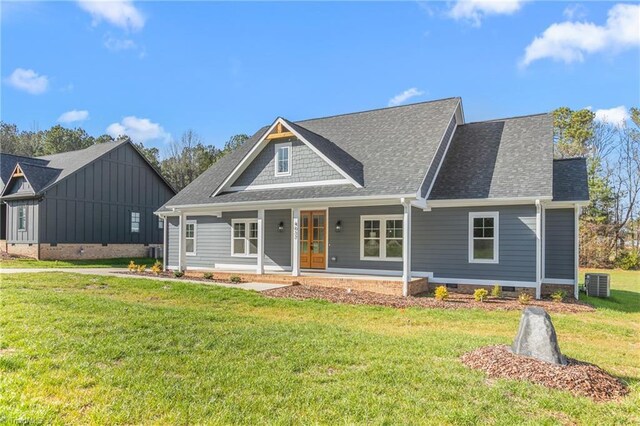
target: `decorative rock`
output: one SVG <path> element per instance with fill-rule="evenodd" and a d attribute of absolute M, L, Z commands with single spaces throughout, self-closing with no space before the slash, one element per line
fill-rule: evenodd
<path fill-rule="evenodd" d="M 520 322 L 519 329 L 511 348 L 513 353 L 534 358 L 554 364 L 561 365 L 566 365 L 566 361 L 560 350 L 557 340 L 556 332 L 549 315 L 544 309 L 537 307 L 528 307 L 523 310 Z"/>

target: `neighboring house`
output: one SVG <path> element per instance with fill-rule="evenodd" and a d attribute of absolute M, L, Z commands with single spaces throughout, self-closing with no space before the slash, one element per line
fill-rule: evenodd
<path fill-rule="evenodd" d="M 2 182 L 0 201 L 2 205 L 2 251 L 41 259 L 81 259 L 148 256 L 152 247 L 159 249 L 162 243 L 164 222 L 152 213 L 176 194 L 158 172 L 129 141 L 96 144 L 86 149 L 35 158 L 0 153 L 0 178 Z"/>
<path fill-rule="evenodd" d="M 554 160 L 552 116 L 543 114 L 465 124 L 460 97 L 295 122 L 280 118 L 257 132 L 233 153 L 225 156 L 156 212 L 167 221 L 165 232 L 166 267 L 170 269 L 205 270 L 290 271 L 295 277 L 309 271 L 337 274 L 402 275 L 403 294 L 410 293 L 411 277 L 427 277 L 429 281 L 468 290 L 478 285 L 501 285 L 506 292 L 524 288 L 535 289 L 537 297 L 560 286 L 577 294 L 577 221 L 579 209 L 589 201 L 585 159 Z"/>

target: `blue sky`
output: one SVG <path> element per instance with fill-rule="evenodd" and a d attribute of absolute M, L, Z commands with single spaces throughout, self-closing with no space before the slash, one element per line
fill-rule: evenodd
<path fill-rule="evenodd" d="M 231 134 L 252 132 L 280 116 L 296 120 L 455 96 L 462 96 L 467 122 L 549 111 L 559 106 L 590 107 L 609 120 L 624 120 L 626 108 L 640 105 L 640 7 L 637 3 L 595 2 L 511 2 L 381 2 L 321 3 L 299 2 L 272 3 L 174 2 L 60 2 L 2 3 L 1 56 L 1 118 L 24 129 L 47 128 L 59 122 L 68 127 L 81 126 L 92 134 L 128 132 L 136 140 L 161 148 L 188 128 L 194 129 L 208 143 L 220 146 Z"/>

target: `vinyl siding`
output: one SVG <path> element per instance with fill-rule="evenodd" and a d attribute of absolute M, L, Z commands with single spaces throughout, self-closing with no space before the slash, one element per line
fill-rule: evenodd
<path fill-rule="evenodd" d="M 304 143 L 296 139 L 292 141 L 291 176 L 275 176 L 275 145 L 284 142 L 280 141 L 270 142 L 258 155 L 241 175 L 237 179 L 232 186 L 240 186 L 274 184 L 316 181 L 340 179 L 344 179 L 343 176 L 321 158 Z"/>
<path fill-rule="evenodd" d="M 575 270 L 574 269 L 574 251 L 575 235 L 574 222 L 575 218 L 573 209 L 546 209 L 545 214 L 545 278 L 568 279 L 574 279 Z"/>
<path fill-rule="evenodd" d="M 21 200 L 7 201 L 7 243 L 38 243 L 40 206 L 37 200 L 33 199 Z M 26 206 L 26 231 L 18 231 L 18 207 Z"/>
<path fill-rule="evenodd" d="M 257 261 L 256 257 L 240 257 L 231 255 L 231 224 L 233 219 L 248 218 L 257 218 L 257 211 L 243 212 L 224 213 L 221 218 L 210 216 L 187 216 L 187 220 L 196 220 L 196 255 L 186 256 L 186 267 L 212 268 L 219 264 L 256 265 Z M 265 265 L 291 266 L 291 210 L 274 210 L 265 212 Z M 168 265 L 174 267 L 178 266 L 178 251 L 179 219 L 173 216 L 169 219 L 168 246 Z M 278 231 L 278 225 L 282 221 L 284 225 L 283 233 Z"/>
<path fill-rule="evenodd" d="M 40 241 L 46 243 L 136 243 L 153 244 L 162 243 L 162 230 L 158 225 L 158 218 L 152 213 L 173 196 L 173 192 L 129 144 L 125 144 L 70 176 L 46 192 L 41 207 L 41 228 Z M 140 229 L 138 233 L 131 233 L 131 212 L 140 212 Z"/>

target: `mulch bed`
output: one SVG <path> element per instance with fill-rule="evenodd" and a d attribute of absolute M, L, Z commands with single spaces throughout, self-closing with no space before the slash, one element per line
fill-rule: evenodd
<path fill-rule="evenodd" d="M 471 294 L 451 293 L 446 301 L 438 301 L 434 297 L 420 296 L 422 295 L 406 297 L 387 295 L 364 291 L 348 291 L 344 289 L 304 285 L 296 285 L 268 290 L 260 293 L 268 297 L 279 298 L 287 298 L 297 300 L 319 299 L 337 303 L 360 305 L 373 305 L 397 308 L 419 307 L 426 308 L 464 309 L 475 308 L 487 310 L 522 310 L 525 306 L 519 303 L 516 298 L 491 298 L 484 302 L 476 302 Z M 562 313 L 574 313 L 595 311 L 591 305 L 571 299 L 560 303 L 549 300 L 532 300 L 528 306 L 540 306 L 549 312 Z"/>
<path fill-rule="evenodd" d="M 620 399 L 629 393 L 627 386 L 621 381 L 595 365 L 575 360 L 567 357 L 568 364 L 563 367 L 532 358 L 513 354 L 508 346 L 500 345 L 480 348 L 465 354 L 461 357 L 461 361 L 468 367 L 484 371 L 491 378 L 499 378 L 525 380 L 551 388 L 568 391 L 577 396 L 585 396 L 599 402 L 603 402 Z"/>
<path fill-rule="evenodd" d="M 180 277 L 176 277 L 172 272 L 168 272 L 164 271 L 156 274 L 148 270 L 144 272 L 135 272 L 129 271 L 117 272 L 120 273 L 133 276 L 141 276 L 141 275 L 154 277 L 171 278 L 177 280 L 181 280 L 198 281 L 208 283 L 240 284 L 246 281 L 242 280 L 239 282 L 233 282 L 229 280 L 221 279 L 214 274 L 213 278 L 208 279 L 201 276 L 184 275 Z"/>

